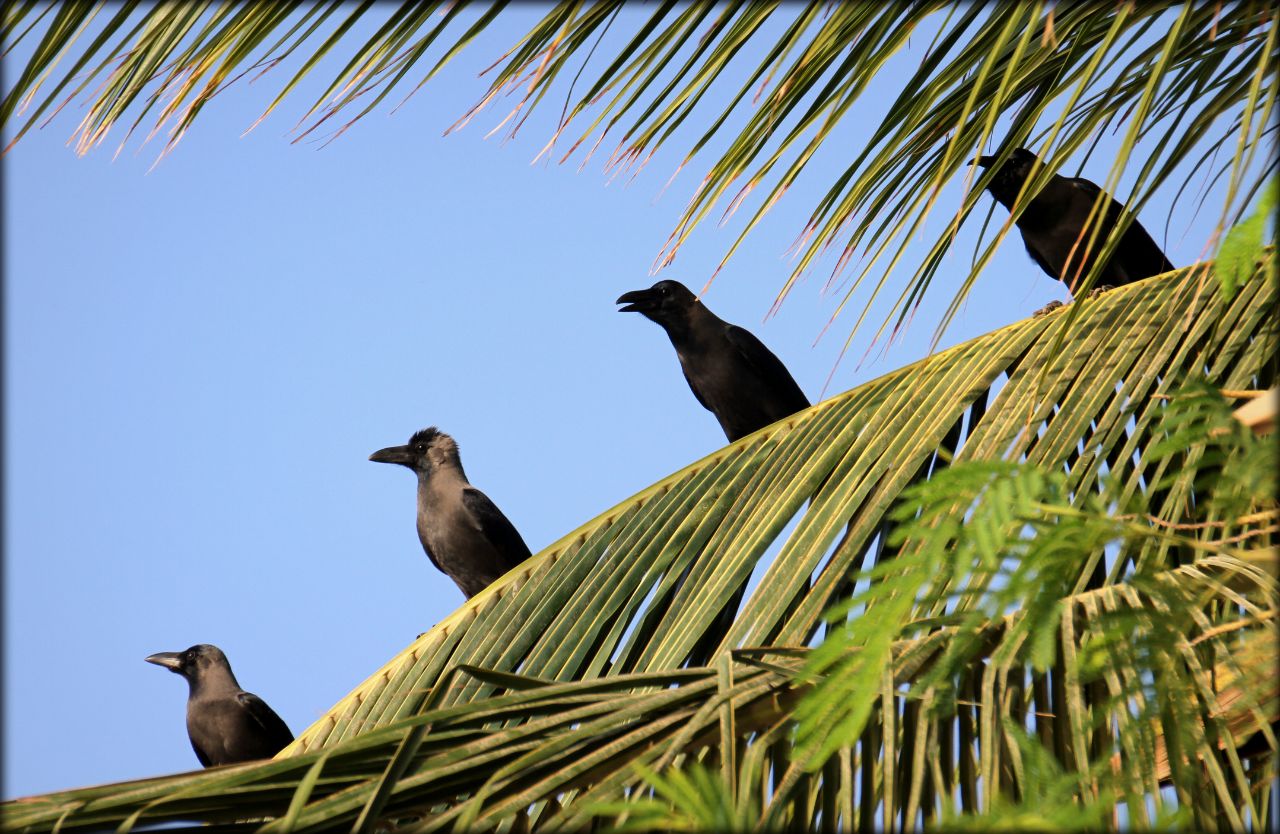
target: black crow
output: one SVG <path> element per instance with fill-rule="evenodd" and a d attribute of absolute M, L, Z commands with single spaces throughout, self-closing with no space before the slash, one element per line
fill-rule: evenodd
<path fill-rule="evenodd" d="M 399 464 L 414 471 L 418 478 L 417 529 L 421 543 L 432 563 L 455 582 L 468 599 L 530 556 L 531 552 L 514 526 L 484 493 L 470 485 L 462 468 L 456 443 L 450 436 L 432 427 L 415 433 L 407 445 L 381 449 L 370 456 L 370 461 Z"/>
<path fill-rule="evenodd" d="M 1096 184 L 1086 179 L 1066 177 L 1054 174 L 1028 204 L 1016 221 L 1029 256 L 1051 277 L 1063 281 L 1074 295 L 1079 284 L 1089 274 L 1094 262 L 1093 253 L 1100 252 L 1112 231 L 1127 213 L 1123 205 L 1103 192 Z M 1175 268 L 1137 219 L 1133 217 L 1094 283 L 1097 288 L 1116 287 L 1169 271 Z M 988 183 L 987 189 L 998 202 L 1010 210 L 1038 158 L 1032 152 L 1019 148 L 1014 150 Z M 1088 222 L 1100 193 L 1103 197 L 1103 221 L 1099 229 L 1096 217 Z M 995 164 L 996 156 L 981 156 L 976 163 L 984 168 Z M 1088 242 L 1097 230 L 1091 247 Z"/>
<path fill-rule="evenodd" d="M 728 440 L 732 442 L 809 406 L 809 401 L 783 364 L 763 343 L 747 330 L 723 321 L 706 308 L 688 288 L 676 281 L 664 280 L 647 289 L 628 292 L 617 299 L 621 312 L 637 312 L 664 328 L 674 347 L 686 379 L 697 400 L 717 418 Z"/>
<path fill-rule="evenodd" d="M 157 653 L 144 659 L 148 662 L 165 667 L 185 678 L 189 686 L 186 722 L 191 744 L 201 764 L 206 767 L 270 758 L 294 740 L 286 723 L 259 697 L 241 689 L 223 652 L 214 645 L 200 644 L 181 652 Z"/>
<path fill-rule="evenodd" d="M 685 377 L 699 403 L 714 414 L 731 443 L 809 406 L 810 402 L 781 361 L 751 332 L 722 320 L 709 311 L 688 288 L 676 281 L 662 280 L 648 289 L 629 292 L 616 299 L 621 312 L 638 312 L 661 326 L 672 342 Z M 687 660 L 692 667 L 706 664 L 714 647 L 731 626 L 746 587 L 745 581 L 730 597 L 709 630 L 696 642 Z"/>

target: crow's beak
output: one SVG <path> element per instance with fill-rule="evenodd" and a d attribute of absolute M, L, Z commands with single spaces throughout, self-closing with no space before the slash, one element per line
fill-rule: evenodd
<path fill-rule="evenodd" d="M 975 164 L 981 167 L 986 168 L 993 164 L 996 160 L 996 156 L 987 156 L 985 155 L 978 158 Z"/>
<path fill-rule="evenodd" d="M 146 662 L 165 667 L 174 672 L 180 672 L 182 667 L 182 658 L 180 653 L 174 652 L 164 652 L 151 655 L 145 658 Z"/>
<path fill-rule="evenodd" d="M 398 464 L 412 468 L 413 460 L 409 446 L 396 446 L 381 449 L 370 455 L 369 460 L 374 462 Z"/>
<path fill-rule="evenodd" d="M 619 297 L 615 303 L 626 305 L 620 308 L 617 312 L 644 312 L 656 306 L 656 297 L 652 290 L 646 289 L 628 292 Z"/>

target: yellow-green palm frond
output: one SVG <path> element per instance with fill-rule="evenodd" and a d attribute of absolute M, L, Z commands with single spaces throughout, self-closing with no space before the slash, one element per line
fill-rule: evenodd
<path fill-rule="evenodd" d="M 895 302 L 880 328 L 901 326 L 933 280 L 964 219 L 983 198 L 968 166 L 981 148 L 1029 146 L 1047 162 L 1042 177 L 1074 160 L 1137 213 L 1161 184 L 1181 183 L 1175 202 L 1192 193 L 1202 171 L 1211 183 L 1222 183 L 1219 231 L 1235 223 L 1274 167 L 1280 13 L 1261 2 L 955 3 L 936 0 L 896 3 L 661 3 L 639 9 L 615 0 L 557 2 L 499 58 L 478 106 L 460 120 L 513 94 L 517 102 L 502 123 L 514 132 L 550 92 L 564 90 L 563 112 L 544 152 L 562 160 L 609 144 L 607 167 L 640 166 L 666 145 L 682 148 L 682 168 L 702 154 L 704 172 L 656 263 L 668 264 L 692 231 L 720 205 L 726 214 L 754 205 L 726 259 L 816 159 L 835 173 L 797 238 L 797 258 L 778 299 L 828 250 L 838 253 L 833 272 L 854 271 L 841 308 L 865 280 L 875 283 L 866 309 L 894 277 Z M 18 139 L 69 101 L 88 93 L 88 109 L 75 135 L 81 152 L 101 143 L 115 125 L 169 127 L 168 148 L 183 135 L 209 100 L 245 74 L 299 63 L 264 112 L 264 118 L 332 55 L 351 56 L 303 111 L 298 138 L 329 127 L 338 134 L 393 94 L 416 91 L 499 18 L 506 3 L 191 3 L 30 2 L 8 4 L 0 39 L 7 51 L 26 39 L 38 41 L 0 103 L 0 119 Z M 909 240 L 921 237 L 943 186 L 959 179 L 969 186 L 917 265 L 902 264 Z M 1011 224 L 1007 221 L 981 251 L 938 328 L 945 327 Z M 845 153 L 825 145 L 850 120 L 870 126 Z M 1107 131 L 1121 134 L 1115 158 L 1090 159 L 1093 148 Z M 1138 169 L 1128 193 L 1119 193 L 1120 176 L 1132 166 Z M 1124 229 L 1117 227 L 1103 243 L 1113 249 Z"/>
<path fill-rule="evenodd" d="M 644 799 L 646 775 L 701 762 L 741 796 L 757 796 L 760 825 L 874 824 L 877 806 L 903 819 L 990 810 L 995 800 L 1045 783 L 1017 739 L 1028 726 L 1084 796 L 1102 797 L 1097 767 L 1115 771 L 1104 782 L 1136 802 L 1171 782 L 1195 817 L 1260 818 L 1275 762 L 1234 752 L 1253 734 L 1274 754 L 1277 698 L 1250 670 L 1275 659 L 1275 505 L 1245 508 L 1215 504 L 1209 479 L 1222 477 L 1214 432 L 1168 421 L 1169 403 L 1193 381 L 1234 395 L 1274 384 L 1276 289 L 1258 276 L 1225 300 L 1197 274 L 1183 273 L 1115 290 L 1081 311 L 1072 337 L 1059 341 L 1064 313 L 1017 323 L 860 386 L 728 446 L 655 484 L 549 546 L 417 639 L 317 721 L 274 761 L 18 800 L 2 806 L 7 830 L 73 831 L 177 819 L 268 830 L 372 829 L 389 820 L 418 829 L 580 829 L 604 806 Z M 1127 531 L 1112 544 L 1082 537 L 1036 563 L 1056 565 L 1048 595 L 1004 612 L 993 574 L 961 559 L 992 545 L 981 518 L 958 530 L 976 544 L 955 547 L 913 528 L 912 494 L 962 467 L 1016 467 L 1048 473 L 1027 487 L 1008 486 L 1007 503 L 1052 520 L 1103 510 Z M 801 702 L 815 681 L 804 667 L 832 606 L 866 590 L 867 570 L 880 579 L 879 598 L 857 621 L 875 632 L 862 678 L 871 683 L 862 721 L 842 737 L 840 714 L 829 716 L 833 749 L 807 747 Z M 908 593 L 895 603 L 894 571 L 931 547 L 941 547 L 935 580 L 960 604 L 950 609 L 938 595 Z M 749 579 L 752 587 L 727 631 L 719 611 Z M 1135 623 L 1163 639 L 1116 642 L 1116 624 Z M 698 645 L 717 645 L 711 668 L 686 667 Z M 1134 697 L 1177 708 L 1158 717 L 1130 710 Z M 1206 427 L 1223 412 L 1207 406 L 1186 419 Z M 671 790 L 694 783 L 671 776 Z"/>

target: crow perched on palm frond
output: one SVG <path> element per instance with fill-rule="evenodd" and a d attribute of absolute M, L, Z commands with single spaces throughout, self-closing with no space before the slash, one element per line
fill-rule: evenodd
<path fill-rule="evenodd" d="M 689 289 L 677 281 L 663 280 L 648 289 L 629 292 L 616 299 L 621 312 L 638 312 L 663 328 L 676 351 L 684 376 L 699 403 L 714 414 L 729 441 L 733 442 L 811 405 L 783 363 L 756 337 L 743 328 L 725 322 L 707 309 Z M 692 667 L 706 664 L 715 646 L 731 626 L 746 588 L 745 580 L 730 596 L 709 629 L 692 648 L 687 661 Z"/>
<path fill-rule="evenodd" d="M 638 312 L 663 328 L 673 344 L 686 379 L 699 403 L 715 415 L 729 441 L 734 441 L 809 406 L 809 401 L 781 361 L 755 336 L 743 328 L 727 323 L 710 312 L 688 288 L 676 281 L 663 280 L 648 289 L 629 292 L 618 298 L 616 303 L 625 305 L 618 312 Z"/>
<path fill-rule="evenodd" d="M 1074 295 L 1079 284 L 1088 274 L 1111 232 L 1128 213 L 1123 205 L 1103 192 L 1096 184 L 1086 179 L 1065 177 L 1055 174 L 1029 202 L 1016 221 L 1028 254 L 1050 277 L 1063 281 Z M 1137 219 L 1133 217 L 1095 282 L 1097 288 L 1117 287 L 1169 271 L 1175 268 Z M 986 188 L 998 202 L 1010 210 L 1038 158 L 1032 152 L 1018 147 L 998 169 Z M 1103 220 L 1100 228 L 1088 220 L 1099 195 L 1103 196 Z M 985 168 L 995 164 L 996 156 L 981 156 L 976 163 Z"/>
<path fill-rule="evenodd" d="M 463 470 L 455 440 L 433 427 L 414 433 L 407 445 L 381 449 L 370 456 L 370 461 L 399 464 L 413 470 L 418 478 L 417 529 L 421 543 L 432 563 L 455 582 L 468 599 L 530 556 L 531 552 L 514 526 L 484 493 L 470 485 Z"/>
<path fill-rule="evenodd" d="M 223 652 L 214 645 L 200 644 L 181 652 L 156 653 L 144 659 L 148 662 L 162 666 L 184 677 L 189 685 L 186 722 L 190 741 L 201 764 L 206 767 L 270 758 L 293 740 L 293 735 L 283 720 L 259 697 L 241 689 Z"/>

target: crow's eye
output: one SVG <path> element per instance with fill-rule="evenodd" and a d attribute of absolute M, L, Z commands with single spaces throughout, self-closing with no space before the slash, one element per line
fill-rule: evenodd
<path fill-rule="evenodd" d="M 668 294 L 668 289 L 667 287 L 663 287 L 661 288 L 660 289 L 660 294 L 664 296 Z"/>

